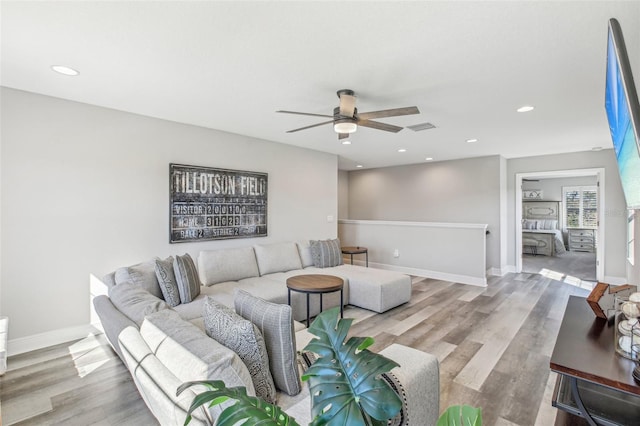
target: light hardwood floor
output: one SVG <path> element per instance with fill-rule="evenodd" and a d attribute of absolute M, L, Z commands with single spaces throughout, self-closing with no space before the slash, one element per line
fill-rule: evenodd
<path fill-rule="evenodd" d="M 436 355 L 440 361 L 440 382 L 441 410 L 452 404 L 462 403 L 483 407 L 484 425 L 552 426 L 556 421 L 556 411 L 550 404 L 555 375 L 549 372 L 549 362 L 568 296 L 574 294 L 586 296 L 588 291 L 540 275 L 524 273 L 490 278 L 488 288 L 482 288 L 428 279 L 414 278 L 412 298 L 410 302 L 383 314 L 377 314 L 349 306 L 344 315 L 355 319 L 351 334 L 375 337 L 374 352 L 394 343 L 404 344 Z M 157 423 L 144 404 L 125 368 L 102 335 L 8 358 L 8 372 L 0 380 L 0 407 L 3 425 L 153 425 Z"/>

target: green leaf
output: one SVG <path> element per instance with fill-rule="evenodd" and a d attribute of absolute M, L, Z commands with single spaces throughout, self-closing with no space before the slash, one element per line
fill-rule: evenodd
<path fill-rule="evenodd" d="M 317 316 L 308 331 L 316 336 L 303 350 L 315 352 L 319 357 L 309 368 L 303 376 L 303 380 L 308 380 L 312 404 L 311 414 L 314 419 L 311 425 L 368 425 L 383 424 L 387 420 L 394 417 L 401 409 L 402 403 L 399 397 L 387 383 L 379 377 L 382 373 L 386 373 L 399 364 L 381 355 L 370 352 L 367 348 L 373 343 L 373 338 L 352 337 L 345 341 L 353 319 L 339 319 L 339 308 L 334 308 L 323 312 Z"/>
<path fill-rule="evenodd" d="M 466 405 L 453 405 L 448 408 L 439 418 L 436 426 L 482 426 L 482 412 L 481 408 L 477 408 Z"/>
<path fill-rule="evenodd" d="M 243 421 L 252 420 L 246 424 L 265 426 L 300 426 L 295 420 L 287 415 L 280 407 L 268 403 L 257 397 L 248 396 L 245 387 L 239 387 L 227 388 L 223 381 L 196 381 L 183 384 L 177 389 L 177 396 L 188 388 L 195 385 L 202 385 L 208 388 L 209 390 L 196 395 L 188 411 L 184 424 L 187 425 L 191 419 L 191 413 L 200 406 L 207 404 L 214 406 L 230 399 L 236 400 L 235 404 L 226 407 L 219 415 L 216 424 L 220 426 L 231 426 Z"/>

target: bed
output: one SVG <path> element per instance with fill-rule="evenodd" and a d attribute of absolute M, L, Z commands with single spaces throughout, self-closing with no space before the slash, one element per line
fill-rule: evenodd
<path fill-rule="evenodd" d="M 560 209 L 560 202 L 554 201 L 525 201 L 523 205 L 522 238 L 523 244 L 523 253 L 539 254 L 549 256 L 554 256 L 565 253 L 566 249 L 563 240 L 562 227 Z"/>

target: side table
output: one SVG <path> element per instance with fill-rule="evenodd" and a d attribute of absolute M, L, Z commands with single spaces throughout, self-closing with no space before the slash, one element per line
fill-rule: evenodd
<path fill-rule="evenodd" d="M 343 318 L 343 295 L 344 279 L 335 276 L 318 274 L 305 274 L 291 277 L 286 280 L 286 284 L 288 289 L 288 304 L 291 305 L 291 290 L 306 294 L 306 305 L 307 311 L 306 324 L 308 328 L 310 324 L 310 305 L 309 300 L 310 294 L 320 294 L 320 313 L 323 309 L 323 294 L 340 291 L 340 310 L 341 318 Z"/>
<path fill-rule="evenodd" d="M 362 247 L 358 246 L 357 247 L 349 246 L 347 247 L 342 247 L 341 250 L 342 254 L 346 254 L 350 255 L 351 264 L 353 265 L 353 255 L 356 254 L 365 254 L 366 258 L 366 267 L 368 267 L 368 250 L 366 247 Z"/>

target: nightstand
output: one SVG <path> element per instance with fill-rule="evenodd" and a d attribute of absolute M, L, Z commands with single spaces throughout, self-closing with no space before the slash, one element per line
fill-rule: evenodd
<path fill-rule="evenodd" d="M 568 228 L 568 235 L 569 251 L 578 251 L 593 252 L 595 247 L 595 229 L 575 228 Z"/>

